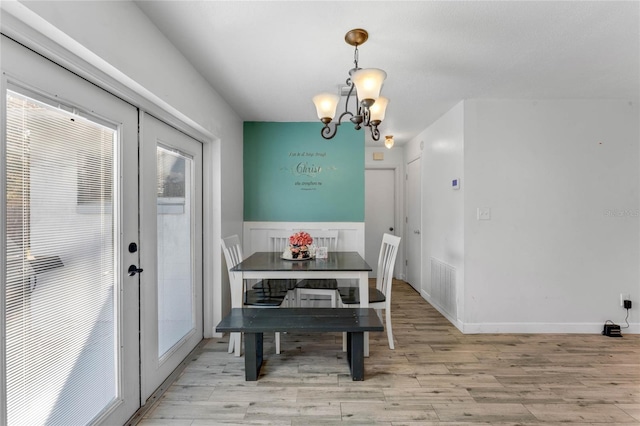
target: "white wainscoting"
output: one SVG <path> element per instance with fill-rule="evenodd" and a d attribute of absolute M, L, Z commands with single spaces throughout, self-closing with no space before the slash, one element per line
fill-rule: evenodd
<path fill-rule="evenodd" d="M 364 233 L 364 222 L 244 222 L 243 229 L 243 248 L 244 256 L 247 257 L 255 252 L 269 250 L 267 234 L 272 231 L 277 231 L 284 230 L 294 232 L 304 231 L 313 235 L 314 230 L 339 230 L 337 251 L 356 251 L 363 257 L 365 256 Z"/>
<path fill-rule="evenodd" d="M 431 294 L 432 302 L 434 302 L 443 310 L 448 318 L 457 318 L 457 304 L 456 299 L 457 295 L 456 286 L 456 268 L 431 256 L 430 260 L 431 272 Z"/>

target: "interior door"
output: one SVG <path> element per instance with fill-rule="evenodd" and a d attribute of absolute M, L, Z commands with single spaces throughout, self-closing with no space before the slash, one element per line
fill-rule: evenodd
<path fill-rule="evenodd" d="M 365 169 L 365 260 L 373 269 L 369 277 L 375 277 L 380 249 L 382 241 L 383 233 L 389 233 L 395 235 L 395 170 L 391 169 Z"/>
<path fill-rule="evenodd" d="M 407 280 L 416 291 L 421 292 L 421 269 L 422 265 L 421 256 L 421 219 L 422 215 L 421 200 L 421 157 L 407 164 L 407 198 L 408 202 L 407 215 L 406 238 Z"/>
<path fill-rule="evenodd" d="M 128 243 L 137 241 L 137 139 L 138 117 L 135 108 L 7 38 L 2 35 L 2 140 L 0 144 L 0 202 L 4 219 L 0 234 L 0 268 L 2 323 L 1 355 L 2 373 L 0 424 L 123 424 L 140 406 L 139 390 L 138 285 L 126 274 L 126 265 L 138 262 L 138 254 L 126 250 Z"/>
<path fill-rule="evenodd" d="M 146 401 L 187 355 L 203 339 L 202 291 L 202 144 L 149 115 L 141 112 L 140 203 L 141 262 L 140 267 L 141 304 L 142 402 Z"/>

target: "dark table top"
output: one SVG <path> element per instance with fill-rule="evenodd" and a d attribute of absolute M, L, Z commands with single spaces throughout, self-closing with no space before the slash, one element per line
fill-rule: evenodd
<path fill-rule="evenodd" d="M 281 258 L 281 253 L 277 252 L 256 252 L 231 269 L 233 271 L 372 271 L 372 269 L 360 255 L 358 252 L 328 252 L 328 258 L 324 259 L 294 260 L 286 260 Z"/>
<path fill-rule="evenodd" d="M 279 308 L 275 309 L 255 308 L 233 308 L 230 313 L 216 326 L 216 332 L 243 332 L 258 333 L 284 331 L 362 332 L 367 331 L 383 331 L 384 327 L 374 309 L 368 308 Z"/>

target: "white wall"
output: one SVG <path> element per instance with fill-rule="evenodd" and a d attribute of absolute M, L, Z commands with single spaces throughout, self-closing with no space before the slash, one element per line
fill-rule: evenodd
<path fill-rule="evenodd" d="M 464 104 L 460 103 L 453 108 L 410 142 L 406 149 L 408 163 L 422 154 L 422 257 L 421 284 L 422 296 L 443 313 L 455 324 L 459 324 L 460 319 L 464 317 L 463 310 L 464 278 L 465 274 L 464 261 L 464 235 L 463 220 L 464 196 L 466 189 L 466 180 L 463 169 L 464 143 Z M 435 283 L 431 279 L 430 258 L 435 259 L 455 268 L 455 287 L 452 291 L 456 306 L 452 313 L 445 309 L 445 301 L 438 297 L 438 292 L 434 290 Z M 454 190 L 451 183 L 455 179 L 461 180 L 460 189 Z"/>
<path fill-rule="evenodd" d="M 640 303 L 640 210 L 639 139 L 640 123 L 638 106 L 623 100 L 570 100 L 536 101 L 470 100 L 456 106 L 413 140 L 405 148 L 407 162 L 420 154 L 420 143 L 423 142 L 423 258 L 427 270 L 423 270 L 423 296 L 437 307 L 437 301 L 430 300 L 429 257 L 435 257 L 457 268 L 457 318 L 448 318 L 464 332 L 576 332 L 599 333 L 605 321 L 610 320 L 623 326 L 626 312 L 619 304 L 619 293 L 628 293 L 635 304 Z M 638 310 L 631 309 L 629 319 L 632 328 L 623 332 L 640 333 Z M 491 220 L 477 220 L 478 207 L 491 209 Z M 450 182 L 453 177 L 461 177 L 461 190 L 451 191 Z"/>
<path fill-rule="evenodd" d="M 209 204 L 212 214 L 204 225 L 212 239 L 205 269 L 210 269 L 209 280 L 212 316 L 205 320 L 205 335 L 211 335 L 211 327 L 217 323 L 229 306 L 228 291 L 222 283 L 229 280 L 221 262 L 222 257 L 219 241 L 220 235 L 241 234 L 243 210 L 242 137 L 242 120 L 132 2 L 95 1 L 91 2 L 57 1 L 52 2 L 27 2 L 23 4 L 6 3 L 2 7 L 26 21 L 39 32 L 63 45 L 64 49 L 58 49 L 61 58 L 75 60 L 75 54 L 92 64 L 100 64 L 109 84 L 115 81 L 114 89 L 129 101 L 140 101 L 137 105 L 156 107 L 168 114 L 171 124 L 183 120 L 196 129 L 200 128 L 210 135 L 205 148 L 205 178 L 211 190 L 205 197 L 205 204 Z M 45 20 L 41 22 L 24 11 L 24 5 Z M 32 48 L 42 51 L 38 43 L 33 43 Z M 130 93 L 143 94 L 144 99 L 137 98 Z M 64 54 L 65 48 L 74 54 Z"/>
<path fill-rule="evenodd" d="M 465 331 L 526 331 L 599 332 L 607 318 L 623 325 L 625 310 L 619 306 L 619 293 L 630 293 L 633 301 L 640 304 L 639 247 L 639 108 L 626 101 L 589 100 L 527 101 L 472 100 L 465 102 L 465 278 Z M 478 207 L 491 207 L 491 221 L 478 221 L 475 215 Z M 638 325 L 638 310 L 631 309 L 630 320 Z"/>

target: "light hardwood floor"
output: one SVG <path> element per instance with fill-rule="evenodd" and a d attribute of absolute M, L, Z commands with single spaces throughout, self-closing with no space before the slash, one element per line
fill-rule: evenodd
<path fill-rule="evenodd" d="M 209 340 L 191 358 L 185 370 L 146 414 L 139 424 L 145 426 L 165 425 L 186 426 L 225 424 L 280 425 L 329 425 L 343 423 L 366 425 L 455 425 L 478 424 L 525 425 L 570 423 L 584 425 L 640 424 L 640 335 L 626 335 L 622 338 L 611 338 L 600 335 L 531 334 L 463 335 L 404 282 L 394 281 L 392 311 L 396 350 L 389 350 L 385 333 L 371 333 L 370 357 L 365 359 L 365 382 L 352 382 L 341 344 L 341 334 L 286 334 L 282 336 L 282 355 L 274 355 L 273 334 L 265 336 L 265 361 L 258 382 L 244 382 L 244 360 L 227 353 L 227 338 Z"/>

